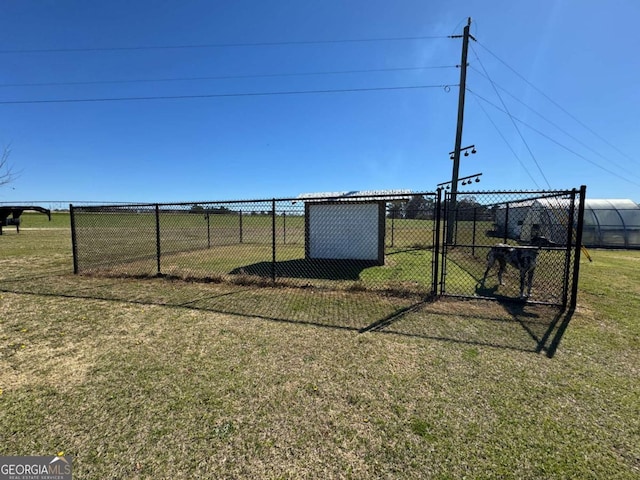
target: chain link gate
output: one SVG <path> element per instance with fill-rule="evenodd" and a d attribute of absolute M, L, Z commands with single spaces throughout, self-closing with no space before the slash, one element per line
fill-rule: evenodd
<path fill-rule="evenodd" d="M 501 300 L 510 300 L 527 297 L 530 302 L 566 307 L 568 303 L 575 308 L 582 232 L 582 221 L 586 188 L 567 191 L 495 192 L 458 192 L 451 237 L 441 241 L 442 268 L 440 274 L 440 295 Z M 451 204 L 451 195 L 446 191 L 443 206 L 443 232 L 448 232 L 447 211 Z"/>

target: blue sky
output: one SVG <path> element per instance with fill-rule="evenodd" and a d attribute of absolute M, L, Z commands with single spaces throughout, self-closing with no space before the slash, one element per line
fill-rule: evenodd
<path fill-rule="evenodd" d="M 468 15 L 473 19 L 471 32 L 478 40 L 470 50 L 463 146 L 475 144 L 479 153 L 462 159 L 460 176 L 483 172 L 481 189 L 571 188 L 586 184 L 590 198 L 640 198 L 640 159 L 638 155 L 640 59 L 635 53 L 640 3 L 634 0 L 492 1 L 268 1 L 38 1 L 1 2 L 0 13 L 0 146 L 11 145 L 11 163 L 21 176 L 11 184 L 0 188 L 0 202 L 36 200 L 177 201 L 290 197 L 306 192 L 385 189 L 431 190 L 451 177 L 450 153 L 455 139 L 461 40 L 445 37 L 461 33 Z M 6 102 L 204 95 L 407 87 L 429 88 L 305 94 L 64 103 L 10 103 Z M 299 42 L 434 36 L 428 39 L 295 44 Z M 128 47 L 283 43 L 276 45 L 146 49 Z"/>

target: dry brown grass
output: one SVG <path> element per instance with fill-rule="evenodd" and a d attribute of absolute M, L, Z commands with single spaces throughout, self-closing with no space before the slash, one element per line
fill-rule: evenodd
<path fill-rule="evenodd" d="M 621 253 L 593 253 L 595 264 L 585 264 L 580 309 L 573 319 L 553 360 L 535 351 L 557 312 L 537 306 L 449 300 L 423 304 L 363 335 L 358 330 L 414 304 L 413 300 L 358 291 L 329 292 L 287 287 L 273 288 L 161 279 L 112 279 L 24 272 L 22 280 L 0 281 L 0 439 L 4 454 L 46 454 L 62 450 L 72 455 L 77 478 L 573 478 L 636 478 L 640 472 L 640 424 L 638 295 L 639 274 Z M 0 254 L 2 266 L 13 262 Z M 41 265 L 33 252 L 30 264 Z"/>

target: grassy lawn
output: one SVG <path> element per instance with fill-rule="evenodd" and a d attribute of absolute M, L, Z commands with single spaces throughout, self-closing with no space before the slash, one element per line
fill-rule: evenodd
<path fill-rule="evenodd" d="M 214 277 L 218 279 L 240 274 L 272 278 L 272 244 L 275 231 L 276 259 L 275 275 L 278 279 L 289 283 L 322 286 L 329 282 L 350 284 L 355 281 L 368 288 L 383 289 L 409 288 L 413 291 L 430 292 L 432 287 L 432 264 L 433 222 L 422 220 L 401 220 L 387 221 L 387 260 L 384 266 L 373 267 L 357 262 L 347 266 L 305 260 L 305 230 L 304 217 L 297 215 L 277 215 L 273 230 L 273 219 L 267 215 L 218 214 L 209 216 L 184 212 L 161 212 L 159 216 L 161 262 L 160 273 L 174 276 L 205 279 Z M 106 273 L 111 276 L 129 276 L 152 275 L 158 273 L 155 208 L 147 208 L 144 213 L 103 213 L 81 212 L 76 215 L 79 272 L 84 273 Z"/>
<path fill-rule="evenodd" d="M 0 443 L 3 455 L 51 454 L 61 451 L 74 456 L 75 478 L 639 478 L 640 470 L 640 252 L 591 251 L 594 263 L 583 262 L 579 307 L 569 323 L 552 308 L 491 302 L 445 300 L 419 305 L 417 297 L 400 298 L 356 290 L 335 292 L 309 289 L 147 279 L 143 280 L 71 275 L 70 244 L 68 229 L 36 230 L 52 226 L 47 222 L 17 234 L 9 229 L 0 239 Z M 553 359 L 540 353 L 565 326 L 564 336 Z"/>
<path fill-rule="evenodd" d="M 44 228 L 70 228 L 70 218 L 68 213 L 62 212 L 52 212 L 50 221 L 46 215 L 40 213 L 26 212 L 21 215 L 21 229 L 31 229 L 35 228 L 39 229 Z M 4 227 L 12 233 L 15 233 L 15 227 Z"/>

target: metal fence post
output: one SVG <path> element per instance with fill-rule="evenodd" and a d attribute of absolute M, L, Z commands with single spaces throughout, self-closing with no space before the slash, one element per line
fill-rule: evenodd
<path fill-rule="evenodd" d="M 69 206 L 70 215 L 71 235 L 72 244 L 73 266 L 73 273 L 77 275 L 79 271 L 78 262 L 77 239 L 76 233 L 75 212 L 74 208 L 71 203 Z"/>
<path fill-rule="evenodd" d="M 505 219 L 504 242 L 502 243 L 507 243 L 508 236 L 509 222 L 509 203 L 506 204 Z"/>
<path fill-rule="evenodd" d="M 283 244 L 286 244 L 286 211 L 284 211 L 282 212 L 283 220 Z"/>
<path fill-rule="evenodd" d="M 272 256 L 271 273 L 271 277 L 273 283 L 276 279 L 276 203 L 275 199 L 272 199 Z"/>
<path fill-rule="evenodd" d="M 562 293 L 562 307 L 566 309 L 568 298 L 571 253 L 573 248 L 573 221 L 575 209 L 576 189 L 574 188 L 571 192 L 571 199 L 569 209 L 567 222 L 565 260 Z"/>
<path fill-rule="evenodd" d="M 441 249 L 440 278 L 440 295 L 444 295 L 446 292 L 447 259 L 447 251 L 448 241 L 445 237 L 441 242 Z M 444 226 L 443 233 L 449 235 L 450 228 L 448 224 L 451 219 L 451 216 L 449 212 L 451 196 L 445 191 L 444 200 L 444 206 L 442 209 L 442 213 L 441 220 Z"/>
<path fill-rule="evenodd" d="M 433 261 L 432 284 L 432 291 L 433 295 L 438 295 L 438 286 L 439 264 L 440 235 L 441 225 L 441 195 L 442 191 L 438 187 L 435 205 L 435 238 L 432 251 Z"/>
<path fill-rule="evenodd" d="M 582 246 L 582 240 L 584 220 L 584 215 L 586 195 L 586 186 L 582 185 L 580 188 L 580 201 L 578 211 L 574 259 L 573 272 L 573 277 L 571 295 L 569 306 L 571 310 L 575 310 L 577 303 L 577 298 L 579 275 L 581 250 Z"/>
<path fill-rule="evenodd" d="M 157 275 L 160 276 L 161 274 L 161 251 L 160 228 L 159 205 L 157 203 L 155 206 L 156 232 L 156 242 L 157 264 Z"/>
<path fill-rule="evenodd" d="M 451 246 L 457 246 L 457 239 L 459 220 L 459 211 L 460 213 L 459 201 L 456 205 L 455 211 L 451 213 L 453 213 L 454 222 L 453 231 L 453 237 L 450 241 Z"/>
<path fill-rule="evenodd" d="M 210 225 L 210 213 L 208 213 L 206 214 L 207 226 L 207 244 L 209 249 L 211 248 L 211 244 Z"/>
<path fill-rule="evenodd" d="M 477 211 L 477 207 L 474 207 L 473 212 L 473 217 L 472 238 L 472 256 L 476 257 L 475 256 L 476 236 L 476 229 Z"/>
<path fill-rule="evenodd" d="M 395 224 L 394 226 L 395 220 L 395 208 L 394 210 L 393 205 L 392 203 L 391 216 L 391 247 L 394 247 L 394 236 Z"/>
<path fill-rule="evenodd" d="M 243 214 L 242 210 L 239 210 L 239 243 L 243 243 Z"/>

